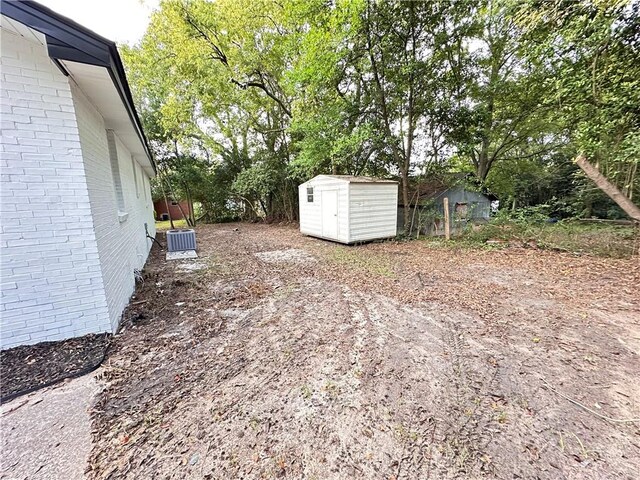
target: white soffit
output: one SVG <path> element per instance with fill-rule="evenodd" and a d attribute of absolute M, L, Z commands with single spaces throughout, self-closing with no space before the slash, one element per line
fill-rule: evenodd
<path fill-rule="evenodd" d="M 31 42 L 36 42 L 43 46 L 46 45 L 46 39 L 44 35 L 37 31 L 36 31 L 21 23 L 11 19 L 1 14 L 0 19 L 0 25 L 2 29 L 10 33 L 22 36 L 27 40 Z"/>
<path fill-rule="evenodd" d="M 131 153 L 135 159 L 144 169 L 148 175 L 155 176 L 154 171 L 151 163 L 147 156 L 143 145 L 132 122 L 120 96 L 107 69 L 102 67 L 64 60 L 60 61 L 81 90 L 98 111 L 103 118 L 107 129 L 111 129 Z"/>

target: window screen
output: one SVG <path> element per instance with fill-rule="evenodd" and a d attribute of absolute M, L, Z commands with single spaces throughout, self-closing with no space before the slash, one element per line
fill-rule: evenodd
<path fill-rule="evenodd" d="M 314 191 L 313 187 L 307 187 L 307 202 L 309 203 L 313 203 L 314 199 Z"/>

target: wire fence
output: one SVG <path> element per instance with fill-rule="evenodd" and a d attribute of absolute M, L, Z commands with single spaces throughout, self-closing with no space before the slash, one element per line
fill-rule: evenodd
<path fill-rule="evenodd" d="M 433 205 L 420 205 L 416 207 L 409 207 L 409 228 L 407 233 L 414 236 L 445 236 L 444 207 L 442 203 Z M 491 206 L 491 202 L 473 202 L 469 203 L 454 203 L 449 205 L 450 227 L 450 232 L 453 236 L 460 235 L 476 224 L 486 223 L 490 219 Z M 404 207 L 398 207 L 398 232 L 404 232 Z"/>

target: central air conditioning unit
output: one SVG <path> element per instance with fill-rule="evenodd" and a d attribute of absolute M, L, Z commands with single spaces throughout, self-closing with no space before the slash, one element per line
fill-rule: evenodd
<path fill-rule="evenodd" d="M 195 231 L 192 229 L 173 229 L 167 231 L 166 235 L 167 243 L 167 252 L 173 252 L 191 250 L 196 250 L 196 240 Z"/>

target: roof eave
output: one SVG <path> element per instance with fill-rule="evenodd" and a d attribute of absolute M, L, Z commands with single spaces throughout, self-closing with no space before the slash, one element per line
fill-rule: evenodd
<path fill-rule="evenodd" d="M 9 1 L 1 0 L 2 14 L 44 34 L 46 38 L 48 54 L 55 61 L 64 60 L 98 66 L 106 68 L 120 97 L 138 137 L 151 164 L 154 172 L 158 171 L 140 120 L 137 114 L 122 62 L 119 55 L 116 44 L 68 18 L 61 15 L 44 6 L 32 1 L 20 0 Z"/>

